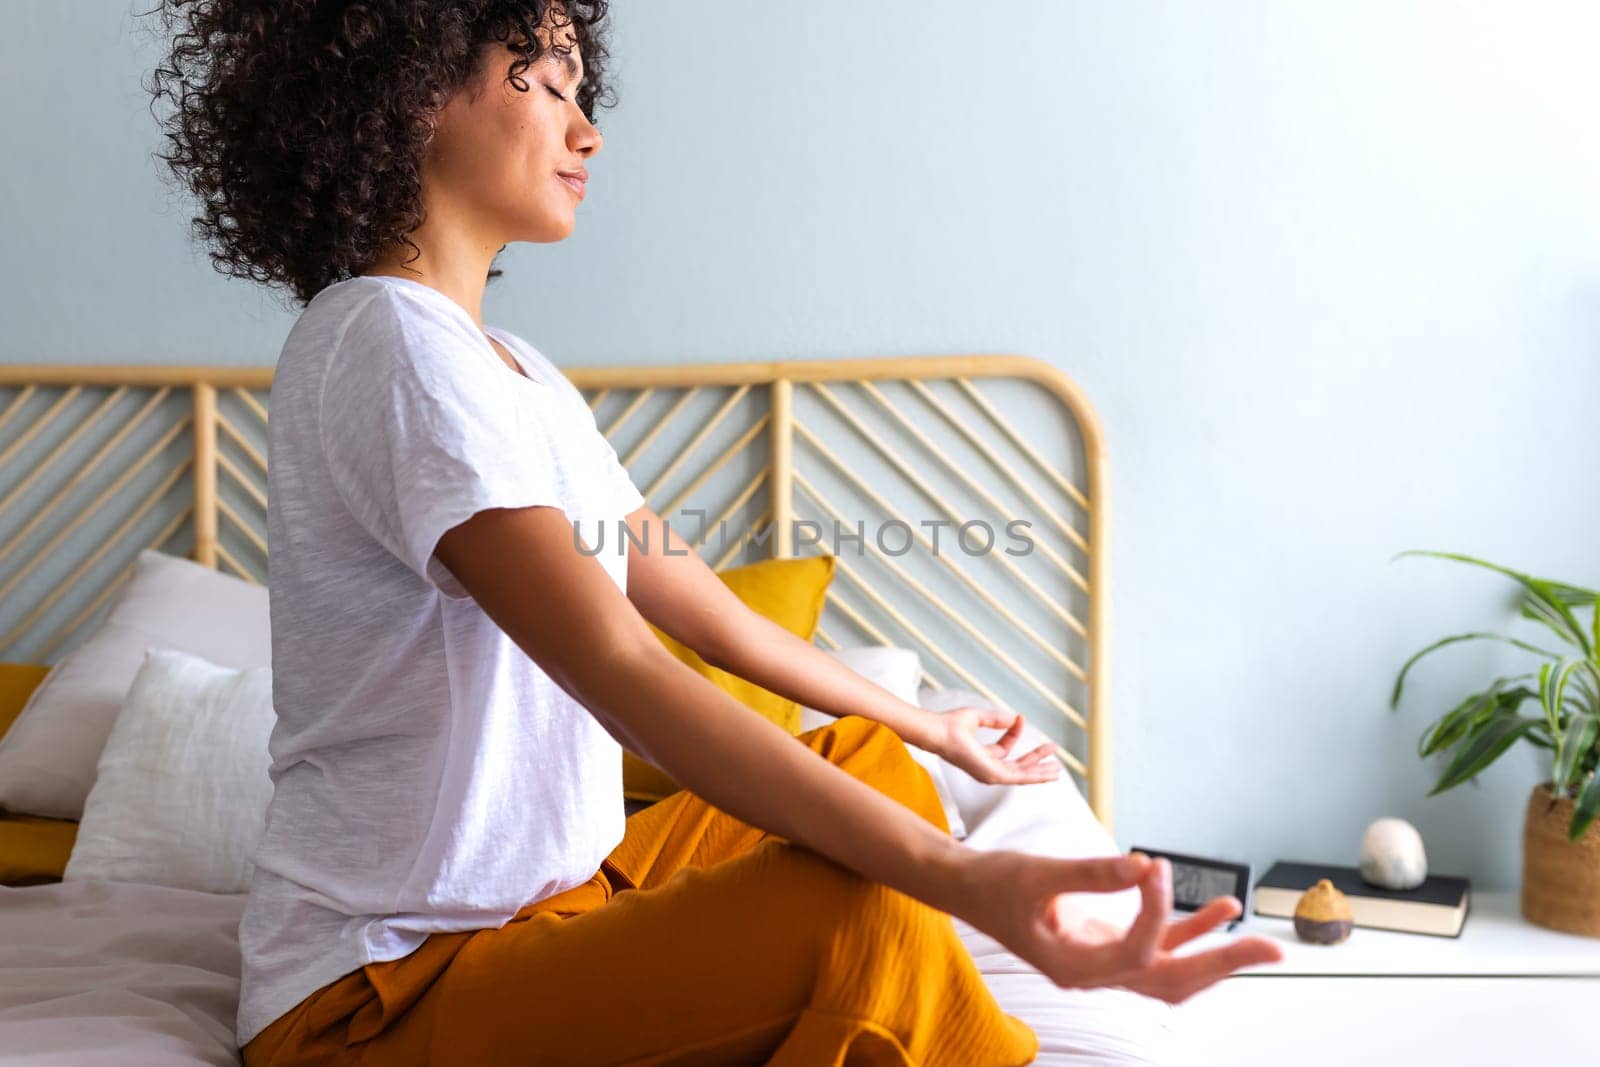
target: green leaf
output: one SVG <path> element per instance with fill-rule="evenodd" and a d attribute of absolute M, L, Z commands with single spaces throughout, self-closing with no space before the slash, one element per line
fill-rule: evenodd
<path fill-rule="evenodd" d="M 1572 716 L 1562 737 L 1553 776 L 1555 791 L 1560 795 L 1566 795 L 1583 764 L 1584 758 L 1594 744 L 1600 732 L 1600 719 L 1588 714 L 1581 713 Z"/>
<path fill-rule="evenodd" d="M 1591 650 L 1589 636 L 1574 617 L 1564 597 L 1576 597 L 1580 603 L 1595 597 L 1593 592 L 1563 583 L 1537 578 L 1521 572 L 1466 555 L 1426 550 L 1407 550 L 1392 558 L 1416 555 L 1458 561 L 1492 570 L 1518 582 L 1526 590 L 1521 613 L 1524 617 L 1544 623 L 1564 639 L 1578 646 L 1587 655 Z"/>
<path fill-rule="evenodd" d="M 1511 683 L 1532 677 L 1524 675 L 1496 679 L 1486 691 L 1470 696 L 1428 728 L 1419 739 L 1419 757 L 1426 757 L 1455 744 L 1467 733 L 1498 712 L 1514 712 L 1525 700 L 1537 698 L 1537 693 L 1524 685 L 1508 690 L 1503 688 Z"/>
<path fill-rule="evenodd" d="M 1540 665 L 1538 693 L 1540 704 L 1553 735 L 1560 732 L 1560 718 L 1552 700 L 1551 684 L 1552 674 L 1552 665 L 1547 662 Z"/>
<path fill-rule="evenodd" d="M 1472 640 L 1498 640 L 1528 651 L 1553 659 L 1560 659 L 1561 655 L 1519 640 L 1502 635 L 1490 633 L 1473 632 L 1446 637 L 1426 647 L 1413 655 L 1402 668 L 1396 681 L 1391 698 L 1391 709 L 1398 706 L 1405 677 L 1411 668 L 1422 658 L 1432 652 L 1452 644 Z"/>
<path fill-rule="evenodd" d="M 1596 591 L 1574 586 L 1551 579 L 1548 583 L 1556 597 L 1570 607 L 1579 607 L 1595 603 L 1600 596 Z"/>
<path fill-rule="evenodd" d="M 1600 811 L 1600 770 L 1590 776 L 1590 779 L 1578 799 L 1568 833 L 1569 840 L 1576 841 L 1581 838 Z"/>
<path fill-rule="evenodd" d="M 1582 709 L 1592 714 L 1600 715 L 1600 692 L 1596 688 L 1596 682 L 1600 680 L 1600 666 L 1592 659 L 1579 662 L 1583 670 L 1576 672 L 1573 682 L 1579 694 L 1578 702 Z"/>
<path fill-rule="evenodd" d="M 1517 740 L 1542 723 L 1540 719 L 1498 712 L 1494 716 L 1467 737 L 1439 780 L 1427 795 L 1432 796 L 1456 786 L 1480 773 L 1502 754 Z"/>
<path fill-rule="evenodd" d="M 1587 634 L 1567 607 L 1547 598 L 1536 597 L 1530 594 L 1524 596 L 1518 613 L 1521 617 L 1544 624 L 1559 636 L 1575 645 L 1587 656 L 1591 649 Z"/>
<path fill-rule="evenodd" d="M 1418 756 L 1424 758 L 1455 743 L 1471 727 L 1474 716 L 1481 711 L 1494 708 L 1494 693 L 1492 689 L 1468 697 L 1423 731 L 1418 740 Z"/>
<path fill-rule="evenodd" d="M 1563 714 L 1567 705 L 1566 691 L 1568 682 L 1577 671 L 1588 667 L 1588 660 L 1579 658 L 1565 658 L 1558 664 L 1553 677 L 1552 690 L 1553 690 L 1552 705 L 1558 716 Z"/>

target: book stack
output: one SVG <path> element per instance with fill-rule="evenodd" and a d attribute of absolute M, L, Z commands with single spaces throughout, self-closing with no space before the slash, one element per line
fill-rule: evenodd
<path fill-rule="evenodd" d="M 1283 861 L 1275 863 L 1257 882 L 1254 893 L 1256 915 L 1291 919 L 1300 896 L 1320 879 L 1328 879 L 1348 900 L 1355 926 L 1448 937 L 1459 936 L 1470 907 L 1470 883 L 1468 878 L 1430 874 L 1419 887 L 1409 890 L 1392 890 L 1373 886 L 1362 879 L 1358 868 Z"/>

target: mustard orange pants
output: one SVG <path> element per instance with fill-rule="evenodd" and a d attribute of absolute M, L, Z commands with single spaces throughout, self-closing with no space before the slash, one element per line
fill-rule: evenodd
<path fill-rule="evenodd" d="M 973 1067 L 1028 1064 L 1039 1051 L 1035 1033 L 995 1002 L 948 915 L 800 846 L 743 823 L 685 789 L 628 818 L 624 839 L 586 884 L 524 907 L 502 928 L 433 935 L 407 958 L 365 966 L 320 989 L 257 1035 L 243 1050 L 246 1067 L 295 1067 L 312 1064 L 410 1065 L 419 1064 L 770 1064 L 786 1067 L 947 1065 Z M 949 832 L 933 782 L 888 726 L 849 715 L 797 738 L 817 753 Z"/>

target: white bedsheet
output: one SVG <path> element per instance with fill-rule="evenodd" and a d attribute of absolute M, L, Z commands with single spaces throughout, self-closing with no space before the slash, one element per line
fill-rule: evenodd
<path fill-rule="evenodd" d="M 30 1067 L 140 1067 L 147 1064 L 239 1064 L 232 1034 L 240 971 L 237 926 L 243 909 L 244 895 L 224 895 L 129 883 L 76 881 L 23 888 L 0 888 L 0 1063 L 25 1063 Z"/>
<path fill-rule="evenodd" d="M 24 1062 L 30 1067 L 140 1067 L 147 1064 L 238 1064 L 232 1035 L 239 974 L 237 927 L 245 898 L 127 883 L 73 882 L 16 889 L 0 888 L 0 1063 Z M 1205 1067 L 1181 1030 L 1178 1016 L 1164 1003 L 1119 989 L 1062 990 L 989 938 L 956 919 L 957 929 L 1003 1009 L 1032 1025 L 1041 1042 L 1040 1067 L 1156 1065 L 1163 1067 Z M 1088 809 L 1068 782 L 1006 788 L 983 786 L 956 771 L 942 786 L 962 810 L 969 845 L 979 848 L 1010 848 L 1058 856 L 1095 855 L 1115 846 L 1084 823 Z M 1126 921 L 1137 907 L 1136 893 L 1083 897 L 1100 916 Z"/>

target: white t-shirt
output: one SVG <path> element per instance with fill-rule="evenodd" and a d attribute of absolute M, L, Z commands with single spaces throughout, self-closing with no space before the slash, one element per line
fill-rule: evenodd
<path fill-rule="evenodd" d="M 243 969 L 236 1037 L 242 1045 L 318 988 L 368 963 L 405 957 L 434 932 L 501 927 L 524 905 L 586 882 L 624 835 L 620 745 L 489 618 L 432 553 L 441 534 L 484 508 L 554 505 L 563 509 L 621 589 L 626 589 L 626 544 L 618 537 L 620 519 L 644 503 L 577 389 L 538 351 L 511 333 L 487 327 L 535 381 L 511 371 L 462 307 L 433 288 L 402 278 L 362 276 L 328 286 L 305 307 L 283 346 L 271 391 L 268 534 L 275 727 L 271 735 L 273 794 L 240 931 Z"/>

